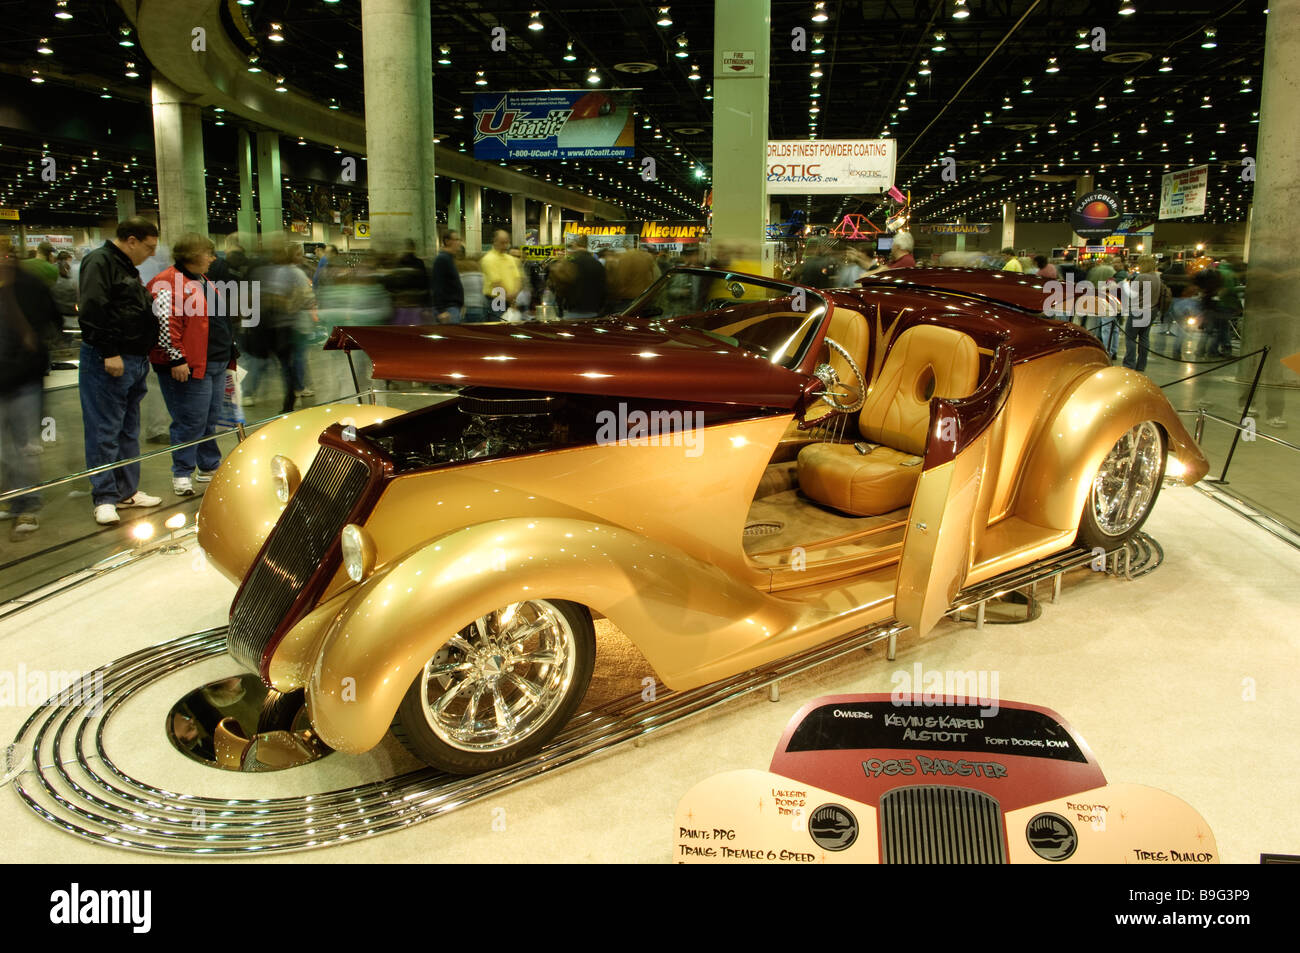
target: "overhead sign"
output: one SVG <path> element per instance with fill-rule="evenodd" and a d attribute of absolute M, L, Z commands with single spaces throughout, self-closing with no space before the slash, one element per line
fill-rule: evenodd
<path fill-rule="evenodd" d="M 535 244 L 522 246 L 522 261 L 545 261 L 563 256 L 564 250 L 563 245 L 550 245 Z"/>
<path fill-rule="evenodd" d="M 916 225 L 917 231 L 940 235 L 988 234 L 991 229 L 991 223 L 924 223 Z"/>
<path fill-rule="evenodd" d="M 801 194 L 856 194 L 886 192 L 893 184 L 896 156 L 896 140 L 790 140 L 768 141 L 766 175 L 768 193 Z"/>
<path fill-rule="evenodd" d="M 1154 228 L 1155 218 L 1149 215 L 1139 215 L 1125 212 L 1121 217 L 1119 226 L 1115 231 L 1115 235 L 1142 236 L 1150 236 L 1154 234 Z"/>
<path fill-rule="evenodd" d="M 369 239 L 370 235 L 369 220 L 357 220 L 354 225 L 354 236 L 359 239 Z"/>
<path fill-rule="evenodd" d="M 631 94 L 616 90 L 604 91 L 560 90 L 477 94 L 474 98 L 474 158 L 488 160 L 575 158 L 624 158 L 633 156 L 635 143 Z"/>
<path fill-rule="evenodd" d="M 70 234 L 35 234 L 27 233 L 26 238 L 26 246 L 33 249 L 43 243 L 47 243 L 56 248 L 71 250 L 74 246 L 74 237 Z"/>
<path fill-rule="evenodd" d="M 19 221 L 19 209 L 0 208 L 0 220 L 6 220 Z"/>
<path fill-rule="evenodd" d="M 1078 199 L 1070 217 L 1071 225 L 1076 233 L 1085 239 L 1100 239 L 1114 234 L 1121 218 L 1119 198 L 1113 193 L 1103 190 L 1094 190 L 1085 194 Z"/>
<path fill-rule="evenodd" d="M 1162 180 L 1159 216 L 1160 220 L 1204 215 L 1208 190 L 1208 165 L 1201 165 L 1193 168 L 1163 175 Z"/>
<path fill-rule="evenodd" d="M 726 73 L 745 74 L 756 74 L 756 52 L 752 51 L 722 51 L 722 68 Z"/>

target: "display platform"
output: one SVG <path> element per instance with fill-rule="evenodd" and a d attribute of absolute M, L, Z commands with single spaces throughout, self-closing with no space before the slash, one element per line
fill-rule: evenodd
<path fill-rule="evenodd" d="M 917 671 L 979 671 L 998 679 L 998 691 L 1068 712 L 1112 777 L 1139 780 L 1192 802 L 1214 829 L 1222 861 L 1256 863 L 1261 853 L 1296 853 L 1300 835 L 1288 809 L 1300 797 L 1300 778 L 1277 758 L 1276 739 L 1288 737 L 1300 708 L 1289 681 L 1300 655 L 1293 617 L 1300 590 L 1300 554 L 1192 489 L 1166 490 L 1147 527 L 1166 552 L 1159 570 L 1132 582 L 1081 569 L 1068 574 L 1061 599 L 1029 624 L 990 626 L 945 622 L 923 640 L 905 632 L 890 663 L 881 643 L 783 681 L 778 703 L 755 691 L 706 713 L 536 780 L 514 785 L 448 813 L 383 835 L 315 850 L 312 861 L 672 861 L 673 815 L 681 795 L 710 775 L 765 763 L 784 725 L 800 706 L 819 695 L 890 691 Z M 153 644 L 224 624 L 233 587 L 190 553 L 152 557 L 3 621 L 0 631 L 0 702 L 0 733 L 11 740 L 61 675 L 88 671 Z M 197 686 L 239 673 L 233 660 L 217 655 L 163 674 L 121 705 L 102 740 L 113 767 L 163 791 L 220 799 L 297 797 L 386 780 L 419 768 L 391 737 L 365 757 L 334 754 L 310 764 L 270 774 L 238 774 L 209 768 L 181 754 L 168 739 L 163 720 L 173 704 Z M 83 841 L 39 819 L 10 786 L 0 794 L 0 820 L 7 834 L 0 858 L 10 861 L 155 862 L 167 855 L 135 853 Z M 642 690 L 650 667 L 608 626 L 601 634 L 597 676 L 587 705 Z M 219 825 L 207 810 L 190 818 L 191 825 Z M 302 854 L 274 854 L 260 859 L 291 861 Z"/>

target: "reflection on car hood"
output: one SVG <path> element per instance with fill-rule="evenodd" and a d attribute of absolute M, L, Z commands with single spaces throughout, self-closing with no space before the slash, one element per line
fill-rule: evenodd
<path fill-rule="evenodd" d="M 363 349 L 374 363 L 374 378 L 463 386 L 478 385 L 554 393 L 578 393 L 793 409 L 808 378 L 700 331 L 642 319 L 615 319 L 593 322 L 346 327 L 335 327 L 325 349 Z"/>
<path fill-rule="evenodd" d="M 986 269 L 940 267 L 936 268 L 908 268 L 890 269 L 859 278 L 859 286 L 869 290 L 881 284 L 891 284 L 930 288 L 980 296 L 1038 314 L 1042 313 L 1047 294 L 1044 288 L 1045 280 L 1035 275 Z"/>

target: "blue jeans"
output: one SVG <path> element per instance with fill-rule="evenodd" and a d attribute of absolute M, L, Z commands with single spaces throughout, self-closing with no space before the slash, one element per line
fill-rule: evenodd
<path fill-rule="evenodd" d="M 147 390 L 148 358 L 142 355 L 121 355 L 125 372 L 119 377 L 111 377 L 105 369 L 103 355 L 90 345 L 83 343 L 80 350 L 79 388 L 83 420 L 85 453 L 88 470 L 139 456 L 140 404 Z M 139 486 L 140 464 L 136 462 L 90 476 L 94 505 L 117 504 L 134 496 Z"/>
<path fill-rule="evenodd" d="M 39 457 L 27 452 L 27 447 L 40 445 L 43 389 L 41 380 L 37 379 L 17 386 L 11 390 L 0 394 L 0 491 L 9 491 L 40 483 Z M 39 492 L 33 492 L 10 500 L 3 504 L 14 516 L 38 512 L 42 503 Z"/>
<path fill-rule="evenodd" d="M 1114 316 L 1090 315 L 1087 319 L 1087 329 L 1097 336 L 1113 360 L 1117 355 L 1117 349 L 1120 318 Z"/>
<path fill-rule="evenodd" d="M 205 378 L 180 382 L 171 377 L 171 368 L 155 367 L 162 396 L 172 419 L 169 435 L 173 444 L 183 443 L 216 432 L 218 416 L 224 394 L 224 371 L 218 371 L 219 377 L 214 376 L 210 367 L 206 369 Z M 197 465 L 200 470 L 213 471 L 220 465 L 221 455 L 215 440 L 173 451 L 172 456 L 173 477 L 191 477 Z"/>

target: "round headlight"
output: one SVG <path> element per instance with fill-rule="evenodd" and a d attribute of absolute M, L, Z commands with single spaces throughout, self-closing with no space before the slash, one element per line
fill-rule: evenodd
<path fill-rule="evenodd" d="M 287 503 L 297 488 L 301 479 L 299 471 L 295 464 L 287 457 L 280 455 L 275 455 L 271 460 L 271 472 L 277 498 L 281 503 Z"/>
<path fill-rule="evenodd" d="M 372 539 L 363 527 L 357 524 L 347 524 L 343 529 L 341 535 L 341 547 L 343 563 L 350 579 L 356 582 L 361 582 L 372 572 L 375 564 L 375 546 Z"/>

